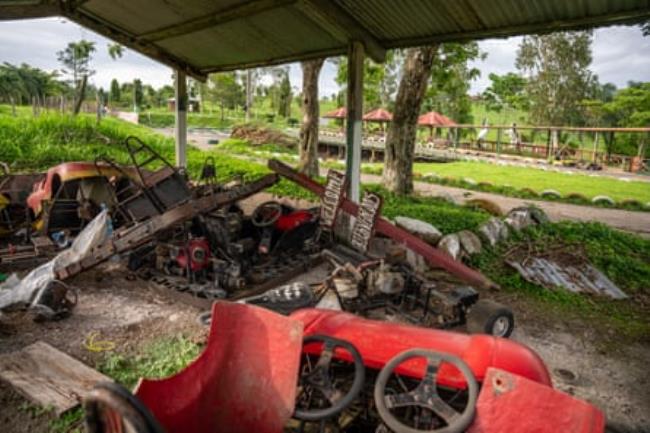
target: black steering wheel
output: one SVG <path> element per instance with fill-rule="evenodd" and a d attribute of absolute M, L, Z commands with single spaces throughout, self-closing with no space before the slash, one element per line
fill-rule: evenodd
<path fill-rule="evenodd" d="M 395 433 L 463 433 L 474 419 L 478 392 L 478 385 L 475 377 L 465 362 L 455 356 L 423 349 L 412 349 L 399 354 L 386 364 L 377 377 L 374 390 L 374 399 L 379 415 L 386 425 Z M 459 370 L 466 380 L 468 396 L 466 407 L 461 413 L 443 400 L 438 393 L 436 385 L 436 378 L 439 365 L 444 362 L 451 364 Z M 386 387 L 389 379 L 399 365 L 412 358 L 425 358 L 427 362 L 425 375 L 415 389 L 399 394 L 386 394 Z M 409 406 L 423 408 L 429 410 L 446 423 L 445 427 L 428 430 L 420 430 L 409 426 L 400 421 L 390 410 Z"/>
<path fill-rule="evenodd" d="M 306 363 L 302 366 L 299 381 L 299 393 L 297 399 L 297 406 L 302 402 L 306 408 L 296 409 L 294 413 L 294 418 L 304 421 L 318 421 L 327 419 L 336 415 L 343 411 L 356 399 L 363 387 L 365 379 L 365 368 L 360 353 L 352 344 L 346 341 L 322 335 L 315 335 L 304 338 L 303 346 L 314 343 L 323 343 L 321 354 L 316 363 L 312 365 Z M 354 365 L 354 378 L 350 388 L 346 393 L 336 388 L 337 382 L 331 373 L 333 355 L 336 348 L 344 349 L 352 356 Z M 314 398 L 318 398 L 317 393 L 323 398 L 330 407 L 322 408 L 309 408 L 310 404 Z"/>
<path fill-rule="evenodd" d="M 164 430 L 146 406 L 135 396 L 119 384 L 106 382 L 97 384 L 85 398 L 83 402 L 85 413 L 85 425 L 87 433 L 164 433 Z"/>
<path fill-rule="evenodd" d="M 282 205 L 276 201 L 268 201 L 257 206 L 252 215 L 251 220 L 253 225 L 257 227 L 268 227 L 275 223 L 282 215 L 283 211 Z"/>

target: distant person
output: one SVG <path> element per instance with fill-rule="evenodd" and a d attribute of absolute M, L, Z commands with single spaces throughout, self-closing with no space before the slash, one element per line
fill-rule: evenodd
<path fill-rule="evenodd" d="M 513 123 L 511 128 L 508 132 L 508 133 L 510 137 L 510 142 L 511 146 L 515 147 L 516 151 L 521 154 L 521 140 L 518 132 L 516 123 Z"/>

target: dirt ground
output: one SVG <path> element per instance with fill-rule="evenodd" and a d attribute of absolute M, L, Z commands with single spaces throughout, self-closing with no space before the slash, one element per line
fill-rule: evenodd
<path fill-rule="evenodd" d="M 102 340 L 110 340 L 116 344 L 115 351 L 119 353 L 132 352 L 148 342 L 167 336 L 183 334 L 192 338 L 203 338 L 206 330 L 196 320 L 199 309 L 182 304 L 174 303 L 171 299 L 149 288 L 145 282 L 125 279 L 126 273 L 112 264 L 77 277 L 72 283 L 80 289 L 79 303 L 72 316 L 59 322 L 39 324 L 33 322 L 27 313 L 17 312 L 8 314 L 0 324 L 0 354 L 19 349 L 38 340 L 42 340 L 90 365 L 95 365 L 102 355 L 88 351 L 84 346 L 84 342 L 92 332 L 98 332 Z M 613 337 L 595 332 L 588 324 L 551 317 L 529 306 L 520 298 L 509 295 L 492 294 L 499 300 L 511 306 L 515 312 L 517 324 L 512 338 L 529 346 L 539 353 L 551 371 L 556 388 L 592 403 L 604 410 L 608 419 L 609 431 L 619 433 L 638 433 L 650 431 L 650 377 L 647 373 L 647 362 L 650 357 L 650 347 L 638 345 L 603 351 L 601 341 Z M 3 432 L 38 433 L 48 431 L 50 416 L 27 409 L 26 400 L 5 384 L 0 384 L 0 421 Z"/>

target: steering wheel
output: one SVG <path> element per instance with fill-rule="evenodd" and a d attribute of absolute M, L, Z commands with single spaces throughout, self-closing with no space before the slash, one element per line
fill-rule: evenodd
<path fill-rule="evenodd" d="M 125 388 L 118 384 L 106 382 L 97 384 L 93 389 L 84 399 L 85 420 L 86 430 L 89 433 L 164 433 L 164 430 L 145 405 Z"/>
<path fill-rule="evenodd" d="M 352 344 L 346 341 L 322 335 L 307 336 L 303 341 L 303 348 L 309 344 L 319 342 L 323 343 L 321 354 L 316 363 L 312 365 L 307 364 L 303 366 L 299 382 L 300 391 L 297 400 L 306 397 L 308 406 L 317 391 L 329 403 L 331 407 L 314 409 L 295 409 L 294 418 L 304 421 L 320 421 L 335 416 L 344 410 L 356 399 L 363 387 L 365 379 L 365 368 L 360 353 Z M 348 352 L 352 357 L 354 365 L 354 377 L 351 387 L 345 394 L 340 390 L 336 388 L 336 382 L 332 376 L 331 371 L 333 355 L 336 348 L 341 348 Z"/>
<path fill-rule="evenodd" d="M 275 223 L 282 215 L 283 211 L 282 205 L 276 201 L 268 201 L 259 205 L 254 211 L 251 218 L 252 224 L 257 227 L 268 227 Z"/>
<path fill-rule="evenodd" d="M 374 391 L 374 399 L 377 410 L 384 423 L 395 433 L 463 433 L 474 419 L 478 394 L 478 385 L 475 377 L 465 362 L 455 356 L 423 349 L 412 349 L 399 354 L 388 362 L 381 371 L 376 379 Z M 466 408 L 460 413 L 444 401 L 437 392 L 436 379 L 438 368 L 442 362 L 451 364 L 459 370 L 465 378 L 468 388 L 468 398 Z M 423 358 L 427 360 L 426 370 L 424 376 L 416 388 L 410 391 L 395 395 L 386 395 L 386 387 L 389 379 L 398 366 L 413 358 Z M 404 424 L 390 411 L 393 409 L 402 408 L 411 406 L 423 408 L 432 412 L 446 423 L 446 427 L 429 430 L 419 430 Z"/>

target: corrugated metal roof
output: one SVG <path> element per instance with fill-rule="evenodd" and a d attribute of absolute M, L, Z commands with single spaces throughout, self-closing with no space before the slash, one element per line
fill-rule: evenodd
<path fill-rule="evenodd" d="M 641 21 L 650 18 L 650 0 L 356 0 L 33 0 L 0 0 L 0 20 L 61 15 L 160 61 L 199 77 L 213 71 L 238 69 L 341 54 L 346 53 L 350 40 L 363 42 L 370 56 L 380 60 L 386 48 L 404 47 L 447 41 L 456 41 Z"/>
<path fill-rule="evenodd" d="M 587 292 L 598 295 L 605 295 L 615 299 L 624 299 L 628 296 L 601 272 L 590 264 L 585 263 L 566 265 L 562 265 L 547 259 L 533 257 L 525 263 L 512 260 L 506 262 L 511 266 L 516 269 L 523 278 L 531 282 L 551 289 L 558 288 L 563 288 L 575 293 Z"/>

